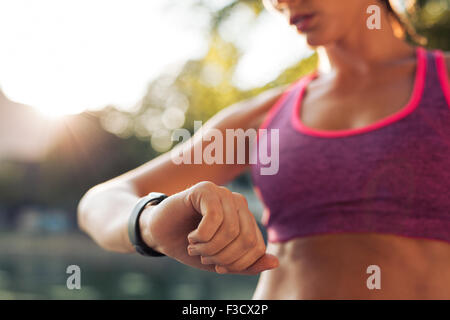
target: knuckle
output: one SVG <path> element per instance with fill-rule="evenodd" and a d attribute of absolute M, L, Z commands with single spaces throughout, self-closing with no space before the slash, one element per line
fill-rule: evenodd
<path fill-rule="evenodd" d="M 232 193 L 227 187 L 223 186 L 218 186 L 218 187 L 222 192 L 228 196 L 231 196 L 232 194 Z"/>
<path fill-rule="evenodd" d="M 213 182 L 205 180 L 205 181 L 198 182 L 194 187 L 197 189 L 204 190 L 210 190 L 217 186 L 213 183 Z"/>
<path fill-rule="evenodd" d="M 235 198 L 238 202 L 239 203 L 246 206 L 248 205 L 248 202 L 246 198 L 243 194 L 235 192 L 233 192 L 233 194 Z"/>
<path fill-rule="evenodd" d="M 256 253 L 259 257 L 263 255 L 264 255 L 266 249 L 264 244 L 260 244 L 256 246 Z"/>
<path fill-rule="evenodd" d="M 209 239 L 209 235 L 208 237 L 209 232 L 208 232 L 207 228 L 197 229 L 197 237 L 201 242 L 208 241 Z"/>
<path fill-rule="evenodd" d="M 231 191 L 225 187 L 222 186 L 218 188 L 220 189 L 218 193 L 219 196 L 221 201 L 223 202 L 230 203 L 232 206 L 235 202 Z"/>

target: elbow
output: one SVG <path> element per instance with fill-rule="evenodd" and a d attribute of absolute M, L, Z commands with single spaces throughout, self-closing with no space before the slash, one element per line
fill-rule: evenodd
<path fill-rule="evenodd" d="M 79 202 L 77 208 L 77 220 L 78 228 L 83 231 L 87 233 L 87 227 L 88 223 L 87 223 L 89 212 L 90 203 L 92 202 L 92 195 L 97 192 L 97 187 L 92 187 L 94 188 L 89 189 L 82 197 Z"/>
<path fill-rule="evenodd" d="M 78 204 L 77 209 L 77 224 L 79 229 L 83 231 L 85 231 L 85 222 L 86 218 L 85 203 L 84 205 L 86 195 L 86 193 L 81 199 Z"/>
<path fill-rule="evenodd" d="M 132 192 L 133 189 L 127 184 L 109 184 L 103 183 L 93 187 L 86 192 L 82 197 L 79 202 L 77 206 L 77 224 L 80 230 L 89 233 L 92 228 L 96 229 L 96 219 L 98 222 L 98 218 L 95 218 L 95 215 L 102 212 L 104 205 L 101 204 L 105 202 L 105 197 L 107 198 L 111 197 L 108 193 L 112 191 L 120 190 L 121 191 Z"/>

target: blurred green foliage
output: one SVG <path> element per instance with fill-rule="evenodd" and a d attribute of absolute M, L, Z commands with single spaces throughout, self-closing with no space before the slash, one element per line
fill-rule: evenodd
<path fill-rule="evenodd" d="M 450 0 L 418 0 L 417 5 L 418 7 L 417 14 L 412 17 L 413 24 L 417 27 L 418 33 L 426 37 L 428 41 L 427 47 L 449 51 L 450 49 Z"/>

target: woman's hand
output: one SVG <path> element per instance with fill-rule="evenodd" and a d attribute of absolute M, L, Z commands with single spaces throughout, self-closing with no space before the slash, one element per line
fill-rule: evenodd
<path fill-rule="evenodd" d="M 203 181 L 179 193 L 172 195 L 155 207 L 145 209 L 141 217 L 141 230 L 144 241 L 153 248 L 185 264 L 202 269 L 222 273 L 256 274 L 278 266 L 278 261 L 275 256 L 265 253 L 266 248 L 263 238 L 252 213 L 249 211 L 247 202 L 244 196 L 238 193 L 232 192 L 226 188 L 207 181 Z"/>

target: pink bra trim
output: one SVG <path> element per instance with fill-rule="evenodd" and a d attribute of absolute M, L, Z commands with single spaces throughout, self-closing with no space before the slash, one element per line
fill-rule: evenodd
<path fill-rule="evenodd" d="M 301 78 L 297 80 L 290 85 L 288 87 L 281 95 L 271 107 L 265 116 L 264 119 L 259 127 L 256 140 L 258 141 L 261 134 L 261 129 L 266 129 L 268 125 L 281 107 L 283 105 L 289 94 L 304 78 L 305 77 L 301 77 Z"/>
<path fill-rule="evenodd" d="M 270 109 L 266 115 L 263 122 L 262 123 L 259 128 L 260 129 L 265 129 L 269 123 L 275 115 L 280 107 L 282 106 L 285 100 L 290 92 L 298 83 L 299 82 L 305 78 L 300 78 L 300 79 L 291 84 L 281 95 Z"/>
<path fill-rule="evenodd" d="M 301 122 L 300 113 L 301 104 L 304 92 L 309 82 L 317 76 L 316 72 L 302 79 L 299 90 L 298 97 L 291 116 L 291 123 L 296 130 L 306 134 L 319 137 L 332 138 L 343 137 L 368 132 L 383 127 L 400 120 L 415 110 L 419 103 L 424 89 L 426 70 L 426 53 L 425 49 L 421 47 L 417 47 L 416 52 L 416 57 L 417 63 L 416 68 L 415 81 L 412 93 L 408 103 L 400 110 L 395 113 L 367 126 L 360 128 L 341 130 L 319 130 L 307 127 Z"/>

